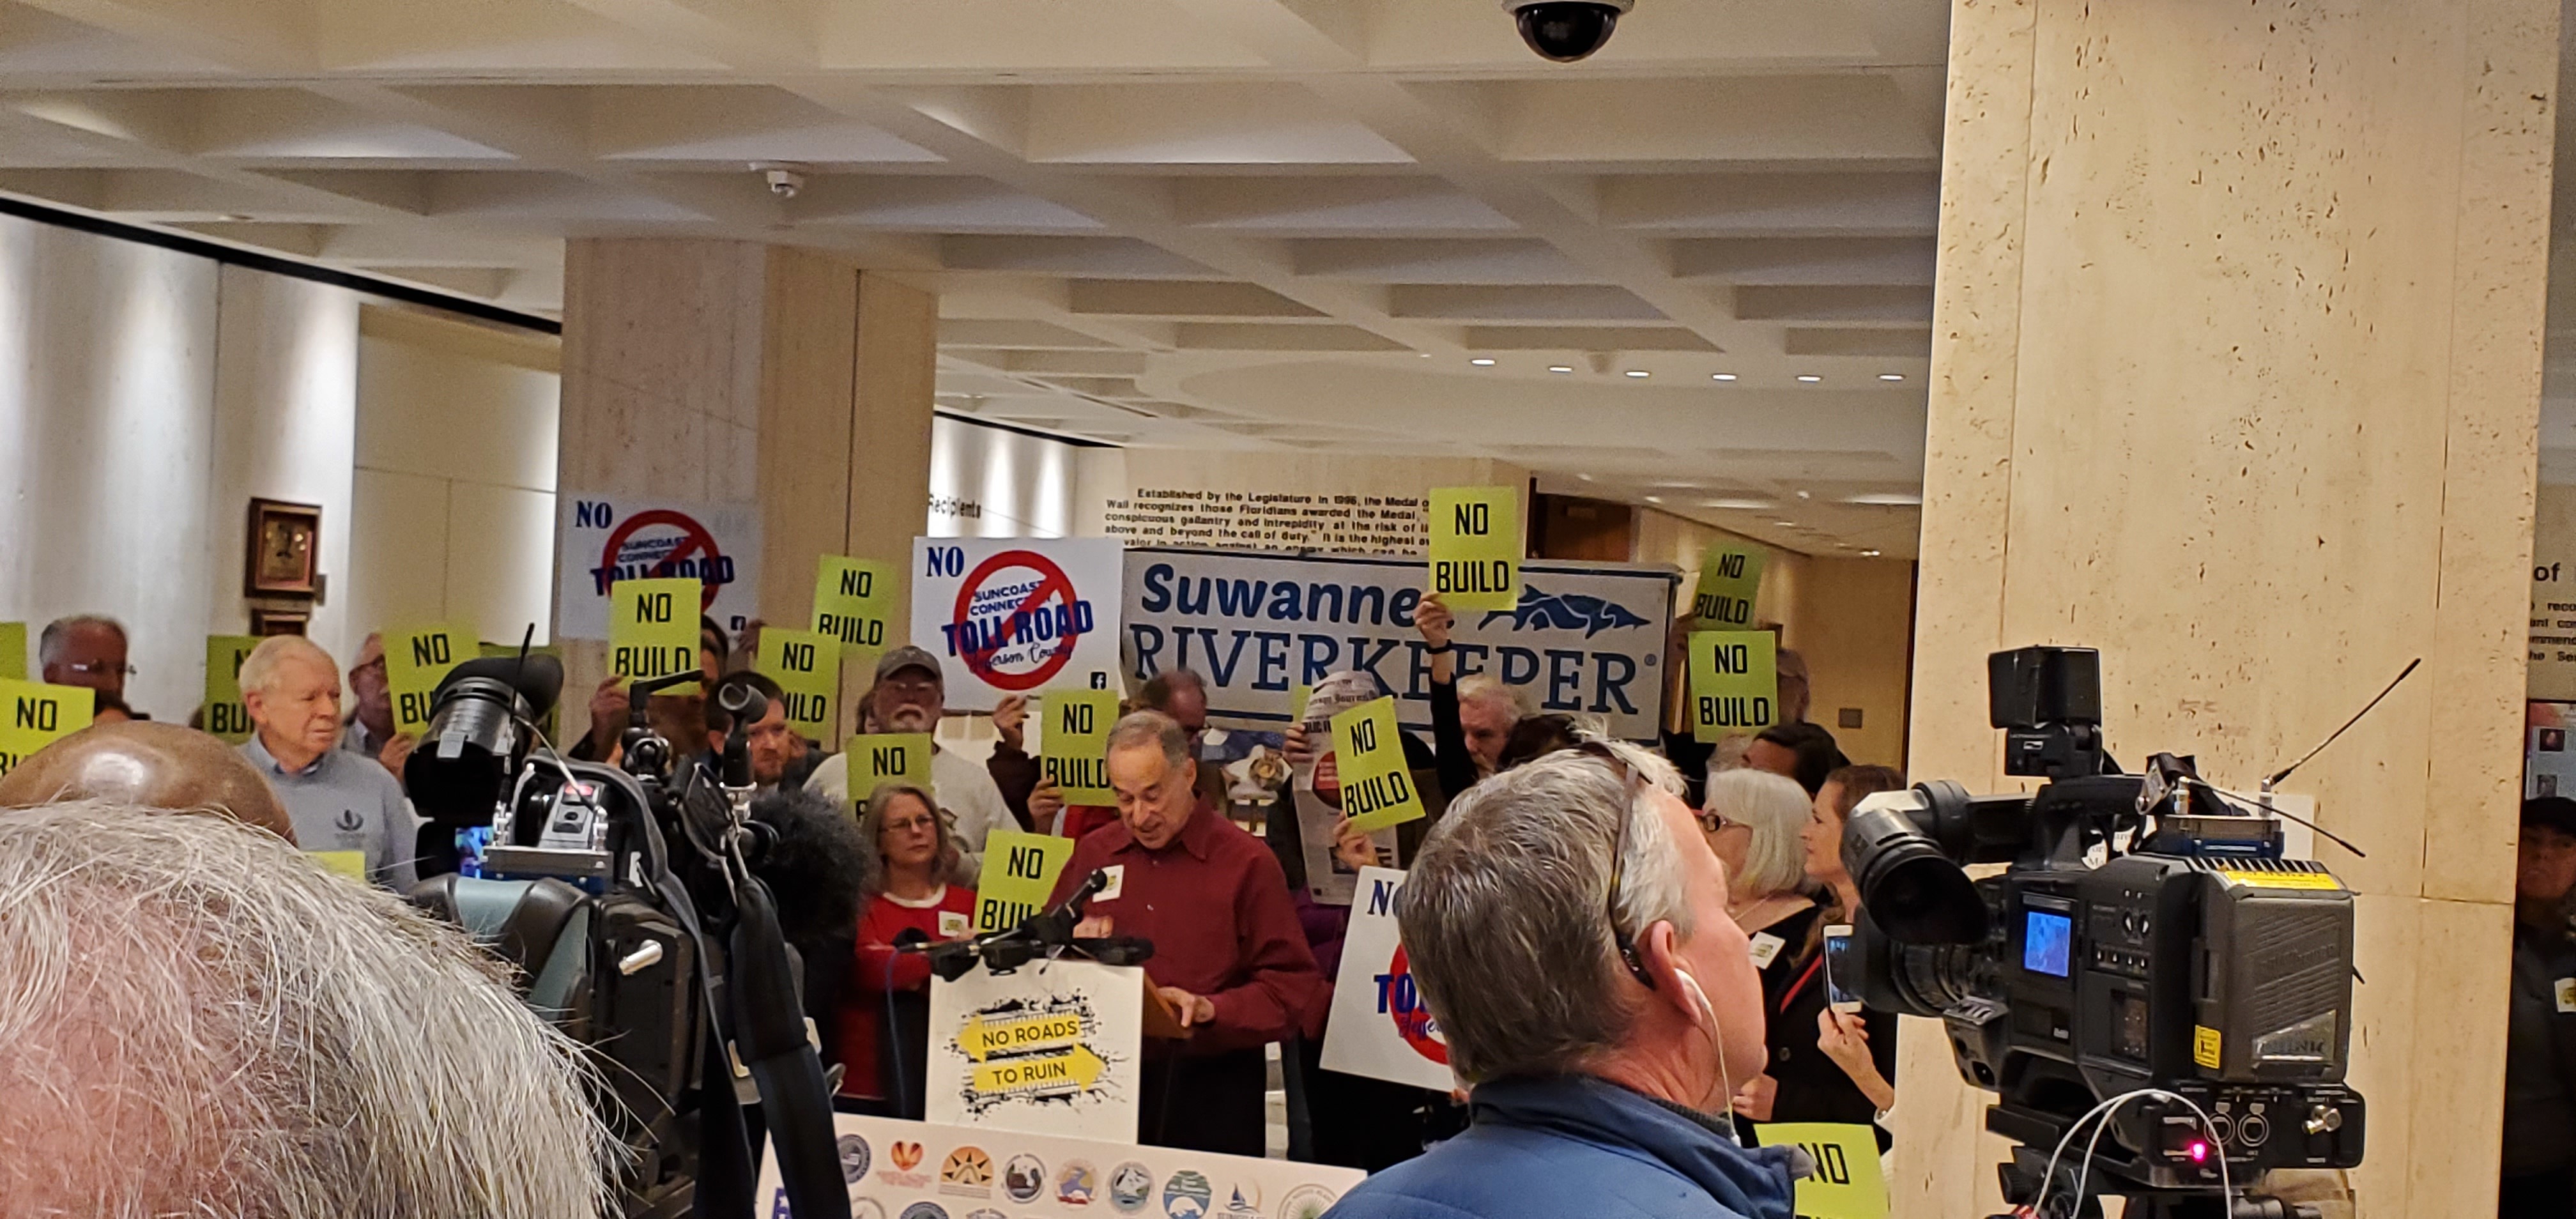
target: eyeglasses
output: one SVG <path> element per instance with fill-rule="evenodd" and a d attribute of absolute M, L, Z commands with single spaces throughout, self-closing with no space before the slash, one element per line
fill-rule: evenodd
<path fill-rule="evenodd" d="M 88 675 L 120 674 L 126 676 L 135 676 L 139 671 L 129 664 L 92 661 L 94 662 L 71 662 L 65 666 L 70 672 Z"/>
<path fill-rule="evenodd" d="M 1635 804 L 1646 788 L 1646 780 L 1628 760 L 1603 741 L 1584 741 L 1573 747 L 1576 752 L 1605 761 L 1623 778 L 1625 792 L 1614 834 L 1609 881 L 1605 891 L 1605 912 L 1615 948 L 1627 970 L 1649 990 L 1657 989 L 1653 976 L 1645 970 L 1632 937 L 1621 925 L 1618 902 L 1624 878 L 1625 841 Z"/>
<path fill-rule="evenodd" d="M 1729 828 L 1740 827 L 1749 827 L 1749 823 L 1729 818 L 1719 813 L 1709 810 L 1694 810 L 1693 816 L 1704 833 L 1713 835 Z"/>

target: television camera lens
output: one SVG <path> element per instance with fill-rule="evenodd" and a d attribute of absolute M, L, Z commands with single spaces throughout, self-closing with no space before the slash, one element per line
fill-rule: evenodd
<path fill-rule="evenodd" d="M 1842 853 L 1867 910 L 1891 939 L 1904 944 L 1926 945 L 1975 943 L 1987 937 L 1989 926 L 1987 906 L 1962 868 L 1945 851 L 1923 823 L 1939 824 L 1943 811 L 1935 793 L 1921 787 L 1904 793 L 1884 793 L 1865 799 L 1846 822 Z"/>
<path fill-rule="evenodd" d="M 538 655 L 525 658 L 482 658 L 458 665 L 442 680 L 434 696 L 430 723 L 404 765 L 404 785 L 417 811 L 437 824 L 462 828 L 489 824 L 508 783 L 524 760 L 532 742 L 520 721 L 535 719 L 551 706 L 563 680 L 560 664 L 551 657 Z"/>

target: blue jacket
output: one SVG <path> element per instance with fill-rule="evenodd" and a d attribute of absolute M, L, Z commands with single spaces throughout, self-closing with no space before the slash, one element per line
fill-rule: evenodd
<path fill-rule="evenodd" d="M 1646 1097 L 1596 1077 L 1568 1075 L 1485 1083 L 1472 1091 L 1473 1123 L 1465 1133 L 1355 1186 L 1325 1219 L 1622 1219 L 1791 1219 L 1794 1212 L 1788 1148 L 1740 1149 L 1713 1128 Z"/>

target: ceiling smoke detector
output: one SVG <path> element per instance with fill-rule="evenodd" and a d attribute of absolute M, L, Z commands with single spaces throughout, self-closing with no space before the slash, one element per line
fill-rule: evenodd
<path fill-rule="evenodd" d="M 805 185 L 808 166 L 796 163 L 756 162 L 749 167 L 761 175 L 770 193 L 782 201 L 791 200 L 799 194 Z"/>

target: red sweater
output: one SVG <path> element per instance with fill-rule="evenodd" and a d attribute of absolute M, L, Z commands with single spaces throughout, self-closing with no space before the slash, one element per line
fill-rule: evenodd
<path fill-rule="evenodd" d="M 882 893 L 869 900 L 857 924 L 853 983 L 840 1010 L 841 1049 L 845 1070 L 840 1092 L 846 1096 L 880 1100 L 885 1093 L 878 1053 L 878 1032 L 884 1016 L 887 991 L 915 991 L 924 988 L 931 977 L 928 958 L 920 953 L 897 953 L 892 942 L 906 929 L 917 929 L 934 940 L 964 937 L 960 927 L 971 927 L 975 898 L 974 889 L 951 884 L 933 905 L 911 908 Z M 953 914 L 946 935 L 940 925 L 941 914 Z"/>

